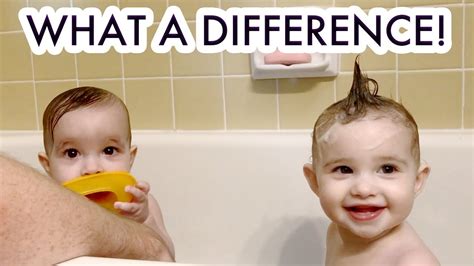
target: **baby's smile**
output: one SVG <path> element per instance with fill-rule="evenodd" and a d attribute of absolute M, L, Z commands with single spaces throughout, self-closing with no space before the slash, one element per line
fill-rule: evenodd
<path fill-rule="evenodd" d="M 350 217 L 356 221 L 370 221 L 374 220 L 385 210 L 386 206 L 368 205 L 354 205 L 352 206 L 344 207 L 345 210 L 349 213 Z"/>

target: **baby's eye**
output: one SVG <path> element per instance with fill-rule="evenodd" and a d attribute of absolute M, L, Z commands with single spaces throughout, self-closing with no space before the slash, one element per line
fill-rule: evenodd
<path fill-rule="evenodd" d="M 118 150 L 114 147 L 110 146 L 105 148 L 104 148 L 103 152 L 107 155 L 112 155 Z"/>
<path fill-rule="evenodd" d="M 74 158 L 77 157 L 78 153 L 79 152 L 75 149 L 72 148 L 68 149 L 65 151 L 66 156 L 70 158 Z"/>
<path fill-rule="evenodd" d="M 335 171 L 338 171 L 343 174 L 349 174 L 353 173 L 353 171 L 350 167 L 346 166 L 338 166 L 340 167 L 336 167 Z"/>
<path fill-rule="evenodd" d="M 381 168 L 382 173 L 387 174 L 389 174 L 393 173 L 396 169 L 394 166 L 390 165 L 383 165 Z"/>

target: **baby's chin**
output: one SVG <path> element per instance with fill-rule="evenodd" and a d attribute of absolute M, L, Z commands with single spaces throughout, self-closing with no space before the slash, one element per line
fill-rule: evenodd
<path fill-rule="evenodd" d="M 393 231 L 397 226 L 398 228 L 398 224 L 396 225 L 388 226 L 373 228 L 375 226 L 368 226 L 365 228 L 349 228 L 349 231 L 354 235 L 368 242 L 371 242 L 380 238 L 388 234 Z"/>

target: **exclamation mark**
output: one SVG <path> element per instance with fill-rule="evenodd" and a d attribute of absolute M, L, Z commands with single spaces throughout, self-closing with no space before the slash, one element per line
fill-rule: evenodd
<path fill-rule="evenodd" d="M 442 46 L 444 45 L 444 40 L 443 42 L 444 34 L 444 16 L 439 16 L 439 45 Z"/>

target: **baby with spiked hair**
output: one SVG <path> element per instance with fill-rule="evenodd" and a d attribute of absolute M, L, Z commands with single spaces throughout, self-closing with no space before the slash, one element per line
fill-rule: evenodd
<path fill-rule="evenodd" d="M 327 232 L 326 265 L 439 265 L 439 262 L 415 231 L 405 220 L 408 216 L 413 206 L 415 198 L 421 192 L 430 171 L 429 166 L 420 162 L 419 138 L 417 125 L 413 117 L 402 105 L 391 99 L 377 95 L 378 83 L 361 72 L 358 57 L 355 62 L 352 87 L 347 97 L 329 106 L 318 118 L 314 126 L 312 146 L 312 163 L 305 164 L 303 168 L 304 174 L 311 189 L 318 196 L 323 210 L 332 221 Z"/>

